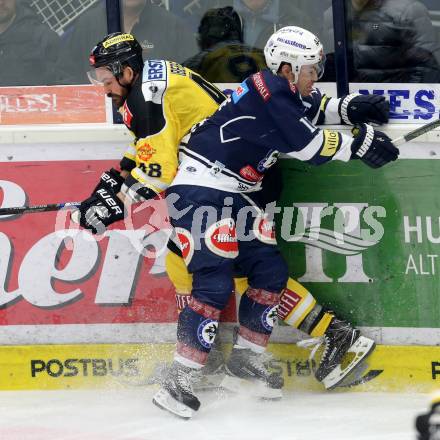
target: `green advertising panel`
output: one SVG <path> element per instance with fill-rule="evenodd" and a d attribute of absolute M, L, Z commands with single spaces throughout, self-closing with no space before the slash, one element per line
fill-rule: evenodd
<path fill-rule="evenodd" d="M 282 160 L 279 165 L 283 176 L 283 191 L 278 205 L 282 211 L 276 215 L 278 243 L 288 263 L 291 276 L 304 284 L 321 303 L 357 325 L 375 327 L 407 327 L 430 328 L 440 327 L 440 198 L 438 194 L 440 186 L 440 161 L 424 159 L 398 161 L 378 170 L 372 169 L 359 161 L 347 163 L 337 162 L 315 167 L 293 160 Z"/>

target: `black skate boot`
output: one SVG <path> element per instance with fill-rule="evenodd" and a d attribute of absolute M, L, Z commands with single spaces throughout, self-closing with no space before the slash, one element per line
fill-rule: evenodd
<path fill-rule="evenodd" d="M 225 376 L 221 384 L 222 387 L 230 391 L 237 392 L 247 392 L 257 397 L 272 400 L 279 400 L 282 396 L 282 388 L 284 384 L 283 377 L 278 374 L 269 372 L 265 363 L 265 353 L 256 353 L 246 348 L 235 345 L 232 351 L 229 359 L 225 367 Z"/>
<path fill-rule="evenodd" d="M 326 389 L 331 389 L 343 384 L 348 385 L 344 380 L 365 358 L 371 354 L 375 347 L 374 341 L 361 335 L 359 330 L 354 328 L 347 322 L 333 317 L 333 318 L 328 328 L 322 337 L 299 342 L 298 345 L 304 347 L 314 345 L 310 358 L 313 359 L 319 347 L 323 347 L 322 355 L 315 373 L 316 379 L 324 384 Z"/>
<path fill-rule="evenodd" d="M 191 418 L 194 412 L 198 410 L 200 406 L 200 401 L 194 393 L 192 387 L 193 376 L 199 371 L 185 366 L 175 360 L 170 368 L 164 381 L 159 391 L 153 396 L 153 403 L 159 407 L 168 411 L 182 418 L 187 419 Z"/>

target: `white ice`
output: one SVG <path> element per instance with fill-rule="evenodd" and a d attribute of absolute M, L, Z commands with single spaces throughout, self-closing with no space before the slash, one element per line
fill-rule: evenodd
<path fill-rule="evenodd" d="M 261 402 L 247 397 L 227 396 L 213 392 L 201 395 L 202 407 L 191 420 L 187 421 L 176 418 L 151 404 L 154 388 L 134 388 L 115 391 L 104 390 L 86 391 L 25 391 L 0 393 L 0 440 L 227 440 L 321 440 L 412 440 L 416 438 L 413 426 L 415 415 L 427 409 L 429 397 L 423 394 L 358 393 L 300 393 L 288 392 L 280 402 Z"/>

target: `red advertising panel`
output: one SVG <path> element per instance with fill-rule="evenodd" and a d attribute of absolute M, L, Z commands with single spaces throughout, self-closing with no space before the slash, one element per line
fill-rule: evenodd
<path fill-rule="evenodd" d="M 127 221 L 121 221 L 111 226 L 104 236 L 95 236 L 71 223 L 66 211 L 27 214 L 0 218 L 0 325 L 13 325 L 133 323 L 167 323 L 176 321 L 174 289 L 165 272 L 164 263 L 167 239 L 170 230 L 166 217 L 165 201 L 155 201 L 149 204 L 133 206 L 131 215 Z M 31 205 L 82 200 L 89 196 L 102 171 L 116 165 L 116 161 L 97 160 L 93 161 L 52 161 L 0 163 L 0 203 L 1 207 Z M 224 320 L 233 321 L 235 317 L 235 307 L 231 303 L 224 315 Z"/>
<path fill-rule="evenodd" d="M 91 85 L 76 85 L 74 86 L 62 86 L 8 87 L 0 88 L 0 125 L 22 124 L 81 123 L 107 123 L 105 95 L 102 87 Z"/>

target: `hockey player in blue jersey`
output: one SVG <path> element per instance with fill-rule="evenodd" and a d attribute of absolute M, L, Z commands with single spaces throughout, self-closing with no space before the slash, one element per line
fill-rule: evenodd
<path fill-rule="evenodd" d="M 205 363 L 215 336 L 220 313 L 233 290 L 232 275 L 234 264 L 248 277 L 249 288 L 240 300 L 238 336 L 226 366 L 226 375 L 222 385 L 227 389 L 236 390 L 244 384 L 252 383 L 255 395 L 268 399 L 281 398 L 282 378 L 268 371 L 263 355 L 271 334 L 280 298 L 288 278 L 287 267 L 274 242 L 259 230 L 260 219 L 268 215 L 260 201 L 260 186 L 265 172 L 283 155 L 319 166 L 331 160 L 347 161 L 358 158 L 372 168 L 378 168 L 397 159 L 399 152 L 387 135 L 364 123 L 358 124 L 355 138 L 337 131 L 317 128 L 318 124 L 354 124 L 367 119 L 368 105 L 361 105 L 363 98 L 355 93 L 341 99 L 326 98 L 313 86 L 322 74 L 324 57 L 322 45 L 317 37 L 304 29 L 292 26 L 283 28 L 271 36 L 265 47 L 265 58 L 269 68 L 247 78 L 213 116 L 195 126 L 187 144 L 181 148 L 179 170 L 167 194 L 174 204 L 169 206 L 171 214 L 179 212 L 171 221 L 177 233 L 188 270 L 193 276 L 192 298 L 179 316 L 177 334 L 177 347 L 172 367 L 152 402 L 182 417 L 188 418 L 201 406 L 192 389 L 192 377 Z M 316 374 L 318 379 L 337 383 L 343 354 L 350 350 L 358 363 L 374 349 L 374 342 L 346 323 L 334 318 L 322 340 L 324 351 Z"/>

